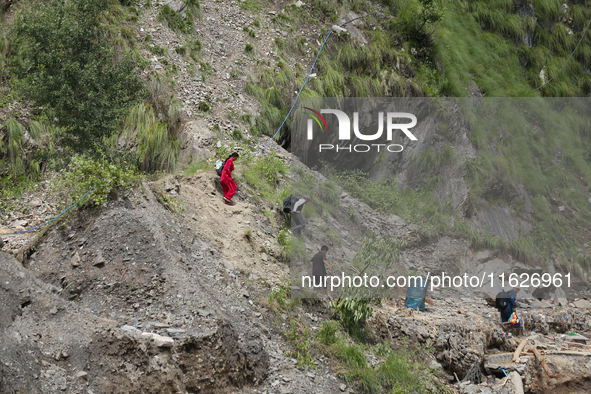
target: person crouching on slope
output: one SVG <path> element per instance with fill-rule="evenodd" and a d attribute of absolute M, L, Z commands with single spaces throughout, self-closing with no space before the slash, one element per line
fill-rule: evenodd
<path fill-rule="evenodd" d="M 235 205 L 235 202 L 231 201 L 236 191 L 237 187 L 236 183 L 232 178 L 232 172 L 234 169 L 234 162 L 239 156 L 238 152 L 233 152 L 228 158 L 225 162 L 220 179 L 220 181 L 224 194 L 224 200 L 225 204 L 230 205 Z"/>
<path fill-rule="evenodd" d="M 520 290 L 520 286 L 518 285 L 511 290 L 507 294 L 509 300 L 508 304 L 504 309 L 500 311 L 501 315 L 501 321 L 506 329 L 509 325 L 508 321 L 511 317 L 512 313 L 516 311 L 517 304 L 516 303 L 517 294 Z"/>

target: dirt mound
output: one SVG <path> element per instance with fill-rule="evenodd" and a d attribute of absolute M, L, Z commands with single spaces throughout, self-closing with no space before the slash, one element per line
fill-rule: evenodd
<path fill-rule="evenodd" d="M 288 266 L 275 260 L 277 230 L 261 211 L 264 207 L 252 204 L 249 196 L 240 191 L 235 207 L 224 206 L 212 171 L 183 179 L 171 176 L 152 184 L 145 183 L 99 210 L 83 208 L 70 215 L 66 221 L 52 227 L 20 254 L 25 266 L 3 252 L 0 267 L 1 327 L 0 345 L 3 350 L 0 392 L 59 393 L 125 393 L 230 392 L 255 387 L 259 390 L 279 389 L 292 392 L 340 392 L 340 383 L 329 371 L 314 373 L 294 369 L 295 360 L 289 357 L 283 330 L 276 327 L 274 315 L 268 314 L 265 303 L 267 288 L 260 285 L 259 277 L 267 281 L 283 278 Z M 243 234 L 248 228 L 254 236 L 249 241 Z"/>
<path fill-rule="evenodd" d="M 69 393 L 88 382 L 98 392 L 112 393 L 125 392 L 218 392 L 230 387 L 259 384 L 268 375 L 269 357 L 264 348 L 253 310 L 255 306 L 247 301 L 248 292 L 236 274 L 230 276 L 217 247 L 198 237 L 181 218 L 175 216 L 162 207 L 148 185 L 144 186 L 99 211 L 81 209 L 68 223 L 50 228 L 22 267 L 16 260 L 3 253 L 2 289 L 3 296 L 1 325 L 10 334 L 3 337 L 3 346 L 15 359 L 11 369 L 4 374 L 3 391 L 50 392 L 66 387 Z M 30 382 L 17 378 L 30 369 L 34 371 Z M 35 357 L 19 349 L 20 341 L 27 343 Z"/>

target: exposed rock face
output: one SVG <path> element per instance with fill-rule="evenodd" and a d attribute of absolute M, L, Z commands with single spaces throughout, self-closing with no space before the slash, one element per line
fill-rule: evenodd
<path fill-rule="evenodd" d="M 480 227 L 484 233 L 499 236 L 499 237 L 509 241 L 519 239 L 521 230 L 521 235 L 526 235 L 532 230 L 533 226 L 529 223 L 515 216 L 511 209 L 507 207 L 495 207 L 487 206 L 480 210 L 478 215 L 473 221 L 477 227 Z"/>
<path fill-rule="evenodd" d="M 213 139 L 215 134 L 209 128 L 206 123 L 200 120 L 188 122 L 179 136 L 182 142 L 181 148 L 182 156 L 182 162 L 187 163 L 193 160 L 197 161 L 206 159 L 212 156 L 211 152 L 208 148 L 212 147 Z"/>

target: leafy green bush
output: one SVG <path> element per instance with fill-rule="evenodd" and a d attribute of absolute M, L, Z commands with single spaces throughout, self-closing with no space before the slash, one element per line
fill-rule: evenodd
<path fill-rule="evenodd" d="M 286 262 L 295 261 L 309 261 L 309 257 L 302 239 L 295 237 L 291 236 L 288 231 L 288 227 L 290 227 L 290 223 L 288 221 L 286 224 L 287 227 L 282 228 L 278 236 L 278 242 L 282 249 L 281 254 L 282 259 Z"/>
<path fill-rule="evenodd" d="M 133 30 L 129 28 L 123 27 L 122 27 L 120 31 L 121 31 L 121 35 L 126 39 L 128 40 L 132 40 L 134 35 L 133 34 Z"/>
<path fill-rule="evenodd" d="M 206 78 L 212 73 L 213 73 L 213 66 L 208 62 L 201 62 L 202 61 L 199 62 L 202 76 L 202 79 L 205 83 Z"/>
<path fill-rule="evenodd" d="M 372 299 L 366 298 L 341 298 L 340 300 L 330 302 L 330 306 L 336 310 L 345 329 L 353 335 L 361 335 L 364 331 L 363 326 L 368 318 L 371 316 L 373 310 L 369 305 Z"/>
<path fill-rule="evenodd" d="M 324 321 L 321 326 L 316 336 L 317 341 L 326 345 L 331 345 L 337 342 L 336 331 L 337 333 L 339 326 L 339 322 L 330 320 L 332 321 Z"/>
<path fill-rule="evenodd" d="M 129 165 L 123 168 L 115 165 L 103 158 L 97 159 L 91 159 L 87 157 L 79 155 L 74 155 L 67 169 L 62 176 L 57 178 L 51 189 L 55 191 L 66 194 L 67 205 L 69 205 L 77 200 L 81 197 L 94 186 L 95 186 L 90 195 L 90 199 L 95 206 L 104 206 L 111 194 L 116 192 L 118 187 L 129 188 L 138 180 L 133 166 Z"/>
<path fill-rule="evenodd" d="M 247 26 L 243 26 L 243 31 L 249 35 L 250 37 L 254 38 L 256 36 L 256 32 Z"/>
<path fill-rule="evenodd" d="M 335 352 L 335 356 L 340 360 L 346 363 L 349 367 L 356 368 L 361 368 L 367 366 L 367 358 L 362 349 L 358 346 L 354 344 L 350 346 L 347 342 L 345 338 L 341 338 L 341 339 L 337 341 L 334 348 Z"/>
<path fill-rule="evenodd" d="M 186 0 L 185 3 L 189 11 L 191 12 L 192 16 L 199 18 L 202 16 L 202 13 L 199 0 Z"/>
<path fill-rule="evenodd" d="M 358 386 L 362 392 L 367 393 L 379 393 L 384 392 L 382 387 L 379 382 L 379 378 L 377 372 L 373 368 L 369 367 L 361 367 L 350 370 L 345 376 L 345 380 L 350 384 L 354 384 Z"/>
<path fill-rule="evenodd" d="M 94 149 L 93 144 L 112 134 L 122 116 L 131 104 L 139 100 L 143 85 L 137 72 L 145 66 L 136 53 L 126 51 L 120 48 L 116 51 L 114 46 L 108 41 L 106 32 L 100 21 L 110 3 L 100 0 L 82 0 L 74 2 L 65 2 L 58 0 L 49 0 L 21 9 L 12 27 L 13 47 L 18 48 L 11 60 L 12 69 L 23 81 L 21 85 L 25 95 L 47 111 L 49 119 L 56 119 L 59 126 L 63 126 L 67 132 L 63 137 L 64 142 L 86 149 Z"/>
<path fill-rule="evenodd" d="M 242 139 L 243 135 L 242 131 L 238 129 L 234 129 L 232 132 L 232 138 L 238 140 Z"/>
<path fill-rule="evenodd" d="M 286 228 L 282 228 L 278 235 L 277 239 L 279 244 L 282 248 L 282 254 L 283 252 L 288 259 L 291 253 L 291 237 L 289 233 Z"/>
<path fill-rule="evenodd" d="M 287 167 L 283 161 L 273 153 L 270 154 L 259 159 L 256 163 L 251 169 L 251 171 L 257 174 L 269 184 L 274 185 L 278 185 L 281 175 L 285 175 L 287 172 Z"/>
<path fill-rule="evenodd" d="M 155 55 L 164 56 L 166 52 L 166 48 L 161 47 L 157 45 L 153 45 L 155 46 L 149 46 L 148 48 L 151 53 Z"/>
<path fill-rule="evenodd" d="M 345 380 L 351 385 L 356 386 L 362 393 L 393 393 L 397 394 L 434 392 L 433 384 L 437 382 L 424 372 L 427 368 L 423 363 L 404 351 L 392 350 L 387 342 L 376 345 L 373 349 L 373 353 L 386 359 L 378 366 L 373 367 L 368 364 L 368 358 L 366 354 L 368 347 L 351 341 L 346 335 L 338 334 L 334 335 L 336 328 L 334 322 L 324 322 L 315 339 L 326 344 L 326 338 L 331 342 L 328 351 L 334 355 L 336 359 L 343 363 Z"/>
<path fill-rule="evenodd" d="M 202 49 L 202 43 L 197 39 L 194 40 L 189 42 L 189 47 L 193 50 L 197 52 L 201 51 Z"/>

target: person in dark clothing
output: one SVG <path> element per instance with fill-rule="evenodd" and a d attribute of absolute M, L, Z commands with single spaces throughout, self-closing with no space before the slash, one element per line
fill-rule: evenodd
<path fill-rule="evenodd" d="M 288 231 L 292 234 L 300 235 L 302 230 L 306 225 L 305 221 L 301 212 L 305 204 L 310 200 L 309 196 L 304 196 L 298 200 L 293 206 L 291 212 L 293 222 L 297 225 L 293 227 Z"/>
<path fill-rule="evenodd" d="M 312 263 L 313 287 L 318 288 L 316 287 L 324 288 L 325 293 L 328 299 L 332 299 L 328 292 L 325 279 L 327 274 L 325 266 L 331 267 L 326 260 L 326 254 L 329 248 L 325 245 L 323 245 L 318 253 L 311 259 Z"/>
<path fill-rule="evenodd" d="M 501 316 L 501 320 L 504 326 L 506 327 L 509 325 L 508 322 L 512 314 L 516 309 L 516 300 L 517 294 L 521 288 L 518 285 L 508 292 L 507 292 L 509 300 L 508 304 L 504 309 L 500 311 Z"/>

